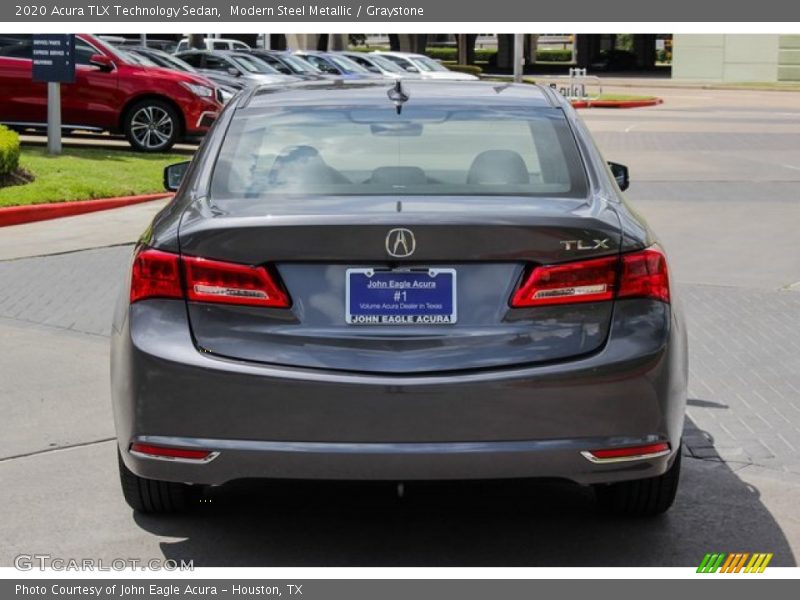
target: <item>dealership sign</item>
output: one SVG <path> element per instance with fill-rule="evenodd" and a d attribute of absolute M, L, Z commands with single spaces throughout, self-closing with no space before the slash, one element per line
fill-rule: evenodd
<path fill-rule="evenodd" d="M 75 81 L 75 34 L 33 34 L 32 76 L 34 81 L 45 82 L 72 83 Z"/>

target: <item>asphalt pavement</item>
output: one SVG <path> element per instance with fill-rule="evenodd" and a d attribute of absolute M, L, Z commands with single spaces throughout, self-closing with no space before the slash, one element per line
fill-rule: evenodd
<path fill-rule="evenodd" d="M 690 337 L 690 398 L 685 430 L 684 471 L 675 507 L 665 516 L 648 521 L 610 518 L 597 514 L 588 490 L 555 483 L 411 484 L 401 499 L 390 484 L 356 484 L 241 482 L 215 489 L 194 515 L 168 518 L 134 515 L 123 502 L 117 480 L 108 385 L 108 339 L 112 304 L 127 267 L 132 243 L 162 202 L 0 230 L 0 482 L 0 565 L 10 565 L 17 554 L 46 553 L 61 557 L 193 559 L 196 566 L 469 566 L 693 566 L 709 551 L 773 552 L 773 565 L 794 566 L 800 546 L 800 322 L 800 253 L 796 251 L 800 196 L 800 93 L 658 88 L 666 103 L 652 108 L 629 110 L 588 109 L 582 113 L 607 158 L 630 165 L 632 182 L 627 198 L 650 220 L 670 256 L 676 288 L 687 309 Z"/>

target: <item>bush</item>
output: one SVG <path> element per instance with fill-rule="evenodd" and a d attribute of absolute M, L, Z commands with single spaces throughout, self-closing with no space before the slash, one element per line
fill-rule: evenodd
<path fill-rule="evenodd" d="M 442 61 L 456 61 L 458 58 L 457 48 L 453 47 L 430 47 L 426 49 L 425 54 L 434 59 Z M 497 50 L 475 49 L 475 62 L 488 62 L 494 58 Z"/>
<path fill-rule="evenodd" d="M 18 134 L 10 130 L 4 126 L 0 125 L 0 180 L 4 179 L 16 171 L 19 165 L 20 149 L 20 142 Z"/>
<path fill-rule="evenodd" d="M 555 49 L 538 49 L 536 56 L 536 61 L 553 62 L 568 62 L 572 60 L 572 54 L 571 50 Z M 425 53 L 432 58 L 443 61 L 456 61 L 458 57 L 456 48 L 448 47 L 436 48 L 428 48 Z M 475 61 L 480 62 L 495 63 L 497 54 L 496 50 L 480 49 L 475 49 Z"/>
<path fill-rule="evenodd" d="M 481 67 L 475 65 L 471 65 L 453 64 L 447 63 L 446 66 L 451 71 L 466 73 L 478 76 L 484 71 Z"/>
<path fill-rule="evenodd" d="M 356 45 L 348 45 L 348 51 L 355 52 L 368 53 L 376 51 L 387 51 L 390 49 L 385 46 L 378 46 Z"/>
<path fill-rule="evenodd" d="M 536 57 L 536 61 L 553 62 L 570 62 L 572 59 L 572 54 L 571 50 L 553 49 L 543 49 L 537 50 Z"/>
<path fill-rule="evenodd" d="M 572 52 L 568 49 L 537 49 L 537 60 L 557 62 L 569 62 L 572 58 Z M 457 49 L 450 47 L 437 48 L 428 48 L 425 53 L 432 58 L 444 61 L 453 61 L 457 60 Z M 490 62 L 496 58 L 497 51 L 489 49 L 475 49 L 475 58 L 476 62 Z"/>
<path fill-rule="evenodd" d="M 425 52 L 426 55 L 436 60 L 445 61 L 457 61 L 457 49 L 453 47 L 428 47 Z"/>
<path fill-rule="evenodd" d="M 537 52 L 537 61 L 550 62 L 569 62 L 573 59 L 571 50 L 555 49 L 539 49 Z M 454 62 L 458 60 L 457 48 L 453 47 L 430 47 L 426 49 L 425 54 L 433 59 L 445 62 Z M 476 62 L 494 64 L 496 60 L 497 51 L 493 49 L 475 49 L 474 58 Z M 350 51 L 369 52 L 376 50 L 388 50 L 388 48 L 375 46 L 350 46 Z"/>

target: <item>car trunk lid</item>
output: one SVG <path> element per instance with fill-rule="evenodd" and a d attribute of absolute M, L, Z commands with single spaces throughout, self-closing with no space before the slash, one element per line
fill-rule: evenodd
<path fill-rule="evenodd" d="M 408 374 L 506 367 L 565 359 L 595 352 L 606 340 L 612 312 L 612 302 L 592 302 L 512 309 L 508 301 L 532 267 L 618 254 L 621 241 L 616 213 L 605 204 L 569 200 L 443 197 L 432 199 L 341 199 L 326 198 L 326 210 L 314 209 L 313 203 L 298 203 L 284 212 L 271 205 L 269 214 L 260 214 L 257 204 L 228 204 L 226 211 L 209 205 L 195 206 L 186 213 L 180 230 L 181 254 L 251 265 L 268 265 L 291 299 L 291 307 L 283 309 L 189 301 L 189 315 L 195 341 L 201 350 L 234 359 L 295 367 L 379 373 Z M 383 273 L 413 273 L 405 278 L 413 281 L 431 273 L 452 274 L 455 293 L 454 322 L 415 322 L 366 324 L 350 324 L 348 297 L 354 272 Z M 413 249 L 394 245 L 398 229 L 413 237 Z"/>

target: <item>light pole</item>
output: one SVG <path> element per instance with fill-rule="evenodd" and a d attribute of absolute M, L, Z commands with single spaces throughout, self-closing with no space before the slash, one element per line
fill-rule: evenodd
<path fill-rule="evenodd" d="M 519 33 L 514 35 L 513 66 L 513 78 L 514 82 L 522 82 L 524 62 L 524 34 Z"/>
<path fill-rule="evenodd" d="M 48 100 L 47 101 L 47 146 L 49 155 L 56 155 L 60 154 L 62 149 L 61 130 L 61 105 L 60 82 L 54 82 L 52 81 L 47 83 Z"/>

